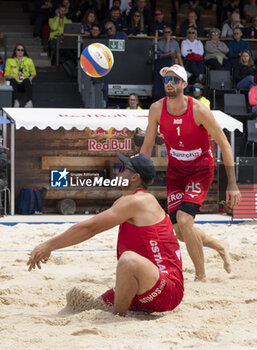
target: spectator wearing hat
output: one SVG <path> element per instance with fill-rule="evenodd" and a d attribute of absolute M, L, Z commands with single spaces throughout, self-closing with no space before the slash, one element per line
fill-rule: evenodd
<path fill-rule="evenodd" d="M 257 71 L 257 67 L 255 66 L 249 50 L 244 50 L 241 54 L 239 61 L 239 64 L 236 65 L 234 69 L 234 82 L 236 85 L 237 89 L 239 89 L 250 90 L 252 86 L 256 86 L 257 75 L 256 77 Z"/>
<path fill-rule="evenodd" d="M 209 109 L 210 109 L 210 101 L 206 98 L 203 96 L 204 86 L 200 83 L 195 83 L 193 86 L 193 94 L 194 98 L 201 102 L 203 104 Z"/>
<path fill-rule="evenodd" d="M 222 28 L 221 37 L 231 38 L 233 37 L 233 33 L 235 28 L 241 28 L 245 27 L 241 24 L 241 21 L 240 16 L 238 12 L 233 12 L 233 13 L 231 16 L 231 21 L 228 22 L 224 24 Z"/>
<path fill-rule="evenodd" d="M 231 66 L 235 66 L 238 62 L 241 54 L 244 50 L 248 50 L 251 53 L 250 45 L 249 45 L 248 41 L 243 40 L 241 39 L 242 35 L 242 32 L 240 28 L 235 28 L 233 32 L 233 37 L 234 39 L 229 42 L 228 45 L 229 51 L 228 55 Z"/>
<path fill-rule="evenodd" d="M 154 15 L 154 20 L 150 31 L 152 35 L 156 35 L 156 32 L 158 37 L 162 37 L 164 34 L 164 32 L 165 28 L 169 26 L 167 22 L 164 21 L 164 14 L 162 10 L 160 9 L 156 9 Z"/>
<path fill-rule="evenodd" d="M 227 55 L 229 51 L 229 49 L 227 45 L 223 42 L 219 40 L 220 36 L 220 30 L 217 28 L 212 28 L 210 31 L 210 40 L 207 41 L 205 47 L 205 64 L 211 69 L 215 70 L 219 70 L 224 69 L 229 71 L 230 67 L 229 61 Z"/>

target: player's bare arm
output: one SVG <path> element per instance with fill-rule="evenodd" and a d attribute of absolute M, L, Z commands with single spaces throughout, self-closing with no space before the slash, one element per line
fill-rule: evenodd
<path fill-rule="evenodd" d="M 154 144 L 157 133 L 159 123 L 161 114 L 162 105 L 163 99 L 161 99 L 152 104 L 149 110 L 148 123 L 148 124 L 145 135 L 144 142 L 141 148 L 140 153 L 144 154 L 150 158 L 152 153 L 152 149 Z"/>
<path fill-rule="evenodd" d="M 40 270 L 41 266 L 40 263 L 46 263 L 50 256 L 53 250 L 60 249 L 80 243 L 89 239 L 95 235 L 131 219 L 139 211 L 133 200 L 132 196 L 126 196 L 119 199 L 119 203 L 117 203 L 107 210 L 90 219 L 74 225 L 63 233 L 37 246 L 29 255 L 29 259 L 27 263 L 29 266 L 29 271 L 38 267 Z"/>
<path fill-rule="evenodd" d="M 241 196 L 237 186 L 236 181 L 234 166 L 234 158 L 232 152 L 231 147 L 226 137 L 219 124 L 218 124 L 210 110 L 209 110 L 203 105 L 199 101 L 194 101 L 194 118 L 197 125 L 203 125 L 220 148 L 222 153 L 224 163 L 228 179 L 228 182 L 226 194 L 226 200 L 231 199 L 231 207 L 235 206 L 239 204 Z"/>

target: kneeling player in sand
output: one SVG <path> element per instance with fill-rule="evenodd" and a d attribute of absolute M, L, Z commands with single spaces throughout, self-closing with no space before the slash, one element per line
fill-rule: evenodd
<path fill-rule="evenodd" d="M 90 219 L 74 225 L 62 234 L 55 237 L 35 247 L 31 253 L 28 261 L 29 271 L 37 267 L 41 268 L 41 263 L 46 263 L 52 251 L 80 243 L 99 233 L 119 225 L 119 232 L 117 246 L 117 256 L 118 260 L 116 274 L 116 288 L 109 290 L 99 297 L 108 305 L 113 306 L 113 312 L 124 316 L 127 310 L 154 312 L 160 312 L 174 309 L 181 301 L 183 297 L 183 281 L 181 255 L 179 245 L 169 217 L 160 206 L 155 197 L 146 191 L 147 185 L 151 183 L 155 175 L 155 171 L 152 161 L 142 153 L 129 158 L 119 154 L 122 164 L 119 175 L 128 182 L 128 186 L 121 188 L 123 195 L 107 210 Z"/>

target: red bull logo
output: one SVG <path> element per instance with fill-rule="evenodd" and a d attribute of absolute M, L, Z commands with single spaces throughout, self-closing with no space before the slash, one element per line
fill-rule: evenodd
<path fill-rule="evenodd" d="M 122 136 L 126 137 L 127 135 L 127 133 L 123 130 L 117 130 L 116 128 L 112 127 L 108 130 L 104 130 L 103 128 L 99 128 L 94 132 L 93 136 L 102 136 L 108 138 L 112 138 L 120 136 Z"/>
<path fill-rule="evenodd" d="M 89 151 L 108 151 L 113 150 L 117 151 L 124 150 L 131 150 L 131 139 L 117 140 L 119 139 L 107 139 L 105 142 L 101 143 L 93 139 L 89 139 L 88 142 L 88 147 Z"/>

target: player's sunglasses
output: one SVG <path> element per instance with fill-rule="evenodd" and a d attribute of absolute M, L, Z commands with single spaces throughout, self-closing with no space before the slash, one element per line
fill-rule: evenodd
<path fill-rule="evenodd" d="M 164 84 L 168 84 L 170 82 L 172 84 L 178 84 L 183 80 L 179 78 L 174 76 L 166 76 L 162 79 L 164 80 Z"/>
<path fill-rule="evenodd" d="M 121 164 L 119 169 L 119 173 L 122 173 L 127 169 L 132 172 L 135 173 L 137 172 L 133 169 L 124 165 L 125 164 Z"/>

